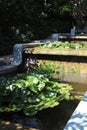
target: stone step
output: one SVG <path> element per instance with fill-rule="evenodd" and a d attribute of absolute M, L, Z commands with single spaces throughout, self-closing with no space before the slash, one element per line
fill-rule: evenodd
<path fill-rule="evenodd" d="M 0 66 L 0 75 L 7 73 L 9 73 L 17 69 L 18 66 L 13 64 L 7 64 L 9 65 Z"/>

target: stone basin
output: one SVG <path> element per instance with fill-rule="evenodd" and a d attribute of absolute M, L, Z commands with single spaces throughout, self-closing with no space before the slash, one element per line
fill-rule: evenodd
<path fill-rule="evenodd" d="M 62 71 L 66 73 L 67 72 L 71 72 L 72 69 L 74 73 L 75 72 L 78 72 L 82 74 L 87 74 L 87 51 L 85 48 L 84 50 L 80 49 L 65 49 L 51 48 L 53 49 L 45 48 L 36 47 L 34 48 L 25 48 L 23 53 L 25 57 L 29 57 L 27 58 L 33 57 L 34 60 L 34 58 L 39 62 L 37 63 L 43 62 L 41 61 L 48 62 L 52 61 L 55 63 L 53 64 L 58 64 L 62 66 L 63 65 L 65 69 Z"/>

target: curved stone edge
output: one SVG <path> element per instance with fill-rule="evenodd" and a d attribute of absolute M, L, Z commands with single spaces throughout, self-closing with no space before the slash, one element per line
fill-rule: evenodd
<path fill-rule="evenodd" d="M 16 65 L 20 65 L 22 62 L 22 54 L 24 49 L 28 47 L 29 48 L 38 47 L 36 46 L 42 45 L 47 43 L 26 43 L 24 44 L 15 44 L 13 48 L 13 63 L 11 64 Z"/>
<path fill-rule="evenodd" d="M 71 117 L 65 126 L 63 130 L 87 130 L 87 91 L 86 91 L 83 97 L 83 98 L 78 105 L 73 113 Z"/>
<path fill-rule="evenodd" d="M 21 65 L 22 61 L 22 57 L 23 49 L 27 47 L 31 48 L 34 47 L 44 44 L 46 43 L 26 43 L 24 44 L 15 44 L 13 47 L 13 62 L 10 64 L 3 66 L 0 67 L 0 75 L 2 75 L 13 71 L 16 70 L 19 65 Z"/>

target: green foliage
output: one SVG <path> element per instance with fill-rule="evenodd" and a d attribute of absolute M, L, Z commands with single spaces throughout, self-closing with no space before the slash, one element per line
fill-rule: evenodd
<path fill-rule="evenodd" d="M 68 49 L 87 49 L 87 45 L 82 43 L 78 44 L 80 43 L 72 43 L 66 42 L 57 41 L 53 42 L 46 44 L 41 47 L 46 48 L 55 48 Z"/>
<path fill-rule="evenodd" d="M 26 1 L 20 0 L 19 1 L 15 0 L 9 1 L 5 0 L 1 0 L 0 3 L 0 44 L 0 55 L 5 54 L 11 53 L 13 45 L 17 43 L 28 42 L 35 39 L 43 39 L 55 32 L 69 32 L 71 25 L 72 21 L 67 19 L 65 20 L 65 19 L 67 16 L 63 14 L 63 15 L 62 19 L 59 12 L 59 6 L 61 6 L 62 5 L 57 3 L 59 2 L 53 1 L 46 1 L 46 4 L 44 0 L 36 0 L 38 1 L 30 0 L 24 0 Z M 66 27 L 67 25 L 67 29 Z M 65 22 L 65 25 L 64 23 Z"/>
<path fill-rule="evenodd" d="M 31 116 L 35 114 L 39 111 L 43 109 L 45 109 L 49 107 L 53 107 L 59 104 L 60 101 L 64 99 L 65 100 L 69 100 L 70 98 L 70 90 L 72 90 L 72 89 L 71 85 L 67 84 L 60 83 L 52 81 L 47 78 L 43 75 L 32 73 L 30 74 L 18 74 L 15 76 L 5 76 L 7 77 L 1 76 L 0 79 L 0 112 L 2 112 L 7 111 L 5 112 L 14 111 L 18 111 L 23 110 L 26 115 L 30 115 Z"/>
<path fill-rule="evenodd" d="M 41 74 L 45 76 L 47 78 L 51 79 L 52 77 L 53 72 L 55 74 L 56 73 L 57 74 L 61 71 L 62 67 L 59 66 L 61 65 L 54 64 L 51 60 L 50 62 L 46 64 L 45 62 L 41 62 L 38 66 L 39 67 L 34 67 L 31 71 L 32 73 Z"/>
<path fill-rule="evenodd" d="M 5 54 L 12 53 L 12 49 L 13 45 L 17 43 L 30 42 L 31 40 L 38 39 L 43 39 L 50 35 L 51 34 L 57 32 L 59 33 L 70 32 L 71 27 L 74 25 L 83 27 L 86 23 L 87 5 L 87 1 L 85 0 L 67 0 L 69 1 L 63 0 L 53 0 L 55 1 L 49 0 L 36 0 L 38 1 L 30 0 L 24 0 L 26 1 L 21 0 L 17 1 L 18 0 L 10 0 L 12 1 L 5 0 L 1 0 L 0 3 L 0 55 Z"/>
<path fill-rule="evenodd" d="M 59 7 L 60 13 L 61 14 L 71 13 L 70 14 L 74 11 L 73 10 L 75 2 L 74 0 L 69 0 L 67 1 L 63 4 L 61 4 L 63 5 Z"/>

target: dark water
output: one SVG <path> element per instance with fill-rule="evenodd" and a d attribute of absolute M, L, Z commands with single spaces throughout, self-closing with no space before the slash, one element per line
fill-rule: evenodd
<path fill-rule="evenodd" d="M 73 101 L 69 102 L 71 101 L 66 102 L 66 101 L 61 102 L 61 104 L 59 106 L 52 109 L 49 109 L 45 111 L 39 113 L 42 113 L 40 114 L 39 114 L 39 118 L 41 122 L 39 123 L 41 123 L 40 126 L 40 130 L 63 130 L 64 127 L 70 117 L 77 105 L 78 105 L 79 101 L 75 100 Z"/>
<path fill-rule="evenodd" d="M 19 123 L 17 124 L 24 126 L 22 127 L 23 128 L 19 127 L 21 129 L 18 129 L 16 126 L 14 129 L 14 126 L 9 127 L 9 129 L 7 129 L 6 125 L 5 123 L 2 127 L 2 125 L 0 125 L 0 130 L 10 130 L 10 129 L 15 130 L 37 130 L 35 129 L 40 130 L 63 130 L 64 127 L 71 115 L 75 109 L 79 102 L 79 100 L 75 100 L 71 101 L 62 101 L 59 106 L 52 108 L 46 109 L 39 112 L 34 116 L 30 117 L 24 115 L 23 112 L 11 113 L 1 113 L 0 116 L 0 120 L 3 121 L 9 121 L 14 124 L 15 124 Z M 11 125 L 10 123 L 9 125 Z M 29 129 L 30 128 L 32 129 Z"/>

